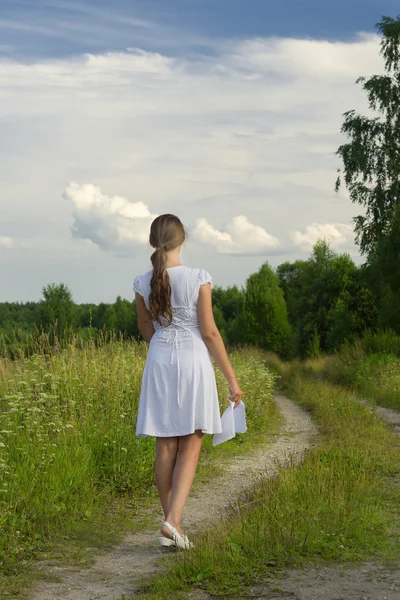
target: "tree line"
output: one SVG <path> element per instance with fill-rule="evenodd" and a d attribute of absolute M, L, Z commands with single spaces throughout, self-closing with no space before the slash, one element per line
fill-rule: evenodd
<path fill-rule="evenodd" d="M 366 330 L 391 329 L 400 334 L 400 309 L 397 303 L 392 304 L 381 292 L 381 285 L 376 285 L 379 275 L 371 265 L 356 266 L 348 253 L 337 254 L 326 241 L 320 240 L 314 247 L 309 259 L 283 263 L 274 269 L 266 262 L 248 278 L 243 287 L 213 288 L 213 310 L 216 323 L 226 343 L 231 346 L 254 345 L 277 353 L 284 358 L 314 356 L 322 352 L 334 352 L 346 341 L 352 341 L 362 336 Z M 0 329 L 4 344 L 12 346 L 16 329 L 30 333 L 40 329 L 50 332 L 59 339 L 65 338 L 67 332 L 73 332 L 84 337 L 102 330 L 110 331 L 139 339 L 135 302 L 118 297 L 114 303 L 86 304 L 75 304 L 71 292 L 65 284 L 51 284 L 43 288 L 43 298 L 40 302 L 14 303 L 0 303 Z"/>

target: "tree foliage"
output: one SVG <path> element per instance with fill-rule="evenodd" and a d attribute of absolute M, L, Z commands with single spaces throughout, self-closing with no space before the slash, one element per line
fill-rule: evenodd
<path fill-rule="evenodd" d="M 287 344 L 290 337 L 290 327 L 287 315 L 287 309 L 282 290 L 279 285 L 279 279 L 277 275 L 271 268 L 268 263 L 264 263 L 258 271 L 247 279 L 244 299 L 243 326 L 247 341 L 267 350 L 273 351 L 279 354 L 284 354 L 287 348 Z"/>
<path fill-rule="evenodd" d="M 321 351 L 334 351 L 346 340 L 352 340 L 361 335 L 367 329 L 376 328 L 377 314 L 373 293 L 368 288 L 361 268 L 357 268 L 348 254 L 336 254 L 325 240 L 316 243 L 308 260 L 280 265 L 277 272 L 288 308 L 289 320 L 293 329 L 292 348 L 294 354 L 302 356 L 314 356 Z"/>
<path fill-rule="evenodd" d="M 52 283 L 42 288 L 43 299 L 42 302 L 42 324 L 47 328 L 54 326 L 58 337 L 65 334 L 66 329 L 75 326 L 75 307 L 72 294 L 68 287 L 64 283 L 58 284 Z"/>
<path fill-rule="evenodd" d="M 351 141 L 340 146 L 337 152 L 343 163 L 343 176 L 339 174 L 335 188 L 339 189 L 343 178 L 350 194 L 351 202 L 361 204 L 365 209 L 365 214 L 355 217 L 356 239 L 360 246 L 361 252 L 368 254 L 374 252 L 378 243 L 388 232 L 395 211 L 400 201 L 400 16 L 396 19 L 383 17 L 376 27 L 382 35 L 381 46 L 381 54 L 384 60 L 385 73 L 381 75 L 374 75 L 368 78 L 361 77 L 356 81 L 361 84 L 367 96 L 370 108 L 376 115 L 371 117 L 359 114 L 354 109 L 345 113 L 342 131 Z"/>

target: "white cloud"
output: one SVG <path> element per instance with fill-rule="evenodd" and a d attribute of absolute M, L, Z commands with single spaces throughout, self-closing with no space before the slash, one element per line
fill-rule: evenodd
<path fill-rule="evenodd" d="M 342 246 L 353 241 L 354 237 L 354 233 L 353 228 L 348 225 L 340 223 L 327 223 L 323 224 L 319 223 L 312 223 L 306 227 L 305 233 L 298 231 L 294 231 L 291 235 L 292 239 L 295 244 L 303 247 L 308 250 L 313 247 L 316 242 L 321 239 L 325 239 L 330 242 L 333 246 Z"/>
<path fill-rule="evenodd" d="M 210 53 L 196 54 L 194 50 L 179 57 L 141 50 L 24 62 L 0 59 L 0 198 L 1 218 L 9 235 L 21 239 L 20 231 L 35 232 L 32 255 L 36 259 L 34 278 L 40 287 L 49 255 L 50 240 L 65 239 L 65 246 L 55 246 L 52 260 L 78 255 L 93 266 L 93 278 L 101 270 L 102 260 L 89 244 L 81 244 L 76 253 L 76 240 L 70 240 L 69 224 L 73 207 L 74 236 L 94 241 L 99 247 L 112 250 L 115 273 L 120 268 L 114 253 L 128 255 L 138 252 L 131 268 L 139 273 L 147 259 L 143 242 L 153 213 L 170 212 L 179 215 L 188 227 L 202 216 L 207 224 L 228 222 L 229 226 L 219 230 L 211 227 L 207 238 L 222 255 L 214 275 L 222 285 L 242 281 L 259 266 L 259 256 L 274 249 L 275 264 L 280 260 L 277 250 L 292 251 L 291 230 L 305 237 L 294 248 L 292 258 L 314 237 L 307 229 L 309 223 L 331 224 L 344 236 L 337 223 L 349 223 L 363 209 L 351 203 L 343 189 L 338 196 L 333 192 L 339 160 L 334 153 L 343 140 L 340 131 L 343 112 L 352 108 L 364 112 L 368 107 L 360 86 L 353 85 L 358 76 L 383 72 L 378 35 L 365 35 L 348 42 L 272 38 L 218 43 Z M 270 231 L 283 242 L 277 248 L 260 239 L 233 229 L 234 217 L 244 213 L 250 226 L 256 223 L 267 236 Z M 74 189 L 68 203 L 58 199 L 69 181 L 96 182 L 98 188 Z M 241 260 L 235 271 L 226 268 L 227 253 L 254 255 L 248 260 Z M 22 277 L 27 265 L 19 256 L 13 270 Z M 77 274 L 74 285 L 78 292 L 91 284 Z M 199 264 L 203 257 L 198 246 L 191 248 L 193 264 Z M 105 196 L 116 191 L 123 200 Z M 44 245 L 39 257 L 39 243 Z M 137 214 L 140 205 L 145 213 Z"/>
<path fill-rule="evenodd" d="M 0 236 L 0 248 L 7 248 L 5 249 L 11 248 L 15 246 L 15 241 L 13 238 L 6 236 Z"/>
<path fill-rule="evenodd" d="M 279 244 L 278 240 L 269 234 L 261 227 L 250 223 L 245 215 L 235 217 L 229 222 L 225 226 L 223 231 L 216 230 L 206 219 L 202 218 L 197 220 L 193 234 L 195 239 L 204 244 L 209 244 L 215 247 L 219 253 L 224 254 L 257 255 L 263 255 Z"/>
<path fill-rule="evenodd" d="M 104 250 L 111 250 L 124 254 L 132 254 L 137 246 L 148 242 L 151 221 L 158 215 L 151 214 L 147 206 L 142 202 L 132 202 L 123 197 L 117 196 L 109 197 L 102 193 L 99 187 L 92 184 L 79 184 L 72 181 L 63 194 L 64 198 L 72 202 L 74 223 L 72 229 L 73 237 L 90 240 Z"/>

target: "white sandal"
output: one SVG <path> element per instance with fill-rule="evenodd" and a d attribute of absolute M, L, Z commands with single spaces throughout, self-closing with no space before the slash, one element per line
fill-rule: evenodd
<path fill-rule="evenodd" d="M 194 548 L 194 544 L 193 543 L 189 541 L 188 537 L 184 534 L 183 537 L 186 543 L 188 548 Z"/>
<path fill-rule="evenodd" d="M 194 546 L 188 539 L 186 535 L 181 536 L 175 527 L 166 521 L 164 521 L 162 525 L 166 527 L 171 531 L 172 535 L 172 539 L 162 535 L 157 538 L 161 546 L 165 547 L 169 547 L 174 546 L 179 548 L 186 549 Z"/>

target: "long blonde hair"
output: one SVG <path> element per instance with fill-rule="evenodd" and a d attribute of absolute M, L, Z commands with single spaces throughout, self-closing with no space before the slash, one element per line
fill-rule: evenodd
<path fill-rule="evenodd" d="M 167 321 L 172 322 L 171 289 L 169 276 L 166 268 L 167 256 L 167 252 L 173 250 L 184 243 L 186 237 L 186 233 L 184 227 L 179 218 L 171 214 L 164 214 L 159 216 L 152 222 L 149 241 L 151 245 L 155 250 L 151 257 L 151 261 L 153 266 L 153 273 L 151 281 L 151 292 L 149 296 L 149 302 L 152 319 L 162 324 L 161 319 L 162 315 Z"/>

